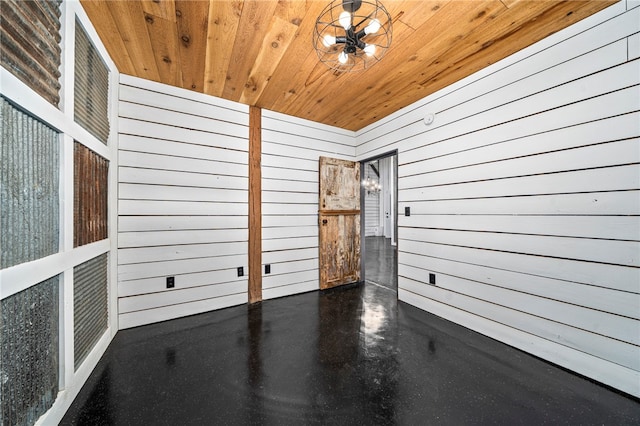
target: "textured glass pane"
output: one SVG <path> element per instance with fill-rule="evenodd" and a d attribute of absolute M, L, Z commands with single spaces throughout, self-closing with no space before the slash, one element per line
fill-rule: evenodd
<path fill-rule="evenodd" d="M 1 339 L 0 372 L 1 405 L 2 425 L 31 425 L 52 406 L 58 392 L 59 360 L 59 277 L 56 276 L 2 300 L 0 334 Z"/>
<path fill-rule="evenodd" d="M 75 368 L 78 368 L 107 328 L 108 311 L 107 306 L 107 272 L 108 258 L 106 253 L 73 268 L 74 270 L 74 350 Z"/>
<path fill-rule="evenodd" d="M 0 163 L 0 268 L 5 268 L 44 257 L 59 252 L 59 140 L 58 133 L 30 116 L 17 109 L 1 97 L 0 114 L 1 130 Z"/>
<path fill-rule="evenodd" d="M 109 72 L 81 25 L 76 21 L 75 72 L 75 89 L 74 106 L 75 120 L 106 145 L 109 134 L 108 103 Z"/>

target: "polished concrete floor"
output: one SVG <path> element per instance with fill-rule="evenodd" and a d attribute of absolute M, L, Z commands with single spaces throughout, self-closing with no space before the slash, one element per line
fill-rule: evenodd
<path fill-rule="evenodd" d="M 372 236 L 370 237 L 365 237 L 364 251 L 365 273 L 365 280 L 369 283 L 373 283 L 386 288 L 397 293 L 397 252 L 396 247 L 391 245 L 391 239 L 383 237 L 378 237 Z"/>
<path fill-rule="evenodd" d="M 401 302 L 388 289 L 370 282 L 267 301 L 252 307 L 240 306 L 119 332 L 62 421 L 64 425 L 346 425 L 584 424 L 640 425 L 640 403 L 493 340 Z"/>

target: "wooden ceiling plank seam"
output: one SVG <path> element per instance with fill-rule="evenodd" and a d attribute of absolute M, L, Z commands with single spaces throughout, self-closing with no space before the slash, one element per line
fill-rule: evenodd
<path fill-rule="evenodd" d="M 419 7 L 416 7 L 416 0 L 406 0 L 402 2 L 392 2 L 389 12 L 392 13 L 392 19 L 394 24 L 399 21 L 414 30 L 421 26 L 422 26 L 435 16 L 439 10 L 447 4 L 456 0 L 446 0 L 424 1 L 419 2 Z"/>
<path fill-rule="evenodd" d="M 262 43 L 262 37 L 264 33 L 269 27 L 277 4 L 277 0 L 245 0 L 240 21 L 234 42 L 232 48 L 232 55 L 227 72 L 225 87 L 224 86 L 222 97 L 233 101 L 239 101 L 247 79 L 257 56 Z"/>
<path fill-rule="evenodd" d="M 228 47 L 233 45 L 239 24 L 244 2 L 241 0 L 235 1 L 213 1 L 210 3 L 209 12 L 205 61 L 204 92 L 214 96 L 222 97 L 228 69 L 233 51 Z"/>
<path fill-rule="evenodd" d="M 302 0 L 279 0 L 274 11 L 274 16 L 291 23 L 297 27 L 300 26 L 308 8 L 308 1 Z"/>
<path fill-rule="evenodd" d="M 499 5 L 498 9 L 487 15 L 489 18 L 466 34 L 456 36 L 453 43 L 448 42 L 448 48 L 444 49 L 438 49 L 439 55 L 428 55 L 433 52 L 433 44 L 426 45 L 423 49 L 418 50 L 414 56 L 415 68 L 414 72 L 419 72 L 420 68 L 424 71 L 419 75 L 425 75 L 424 68 L 424 63 L 427 62 L 428 67 L 433 67 L 446 62 L 442 59 L 444 55 L 453 54 L 463 57 L 469 54 L 466 49 L 470 46 L 480 50 L 487 42 L 487 36 L 491 34 L 487 31 L 500 26 L 500 19 L 515 25 L 529 18 L 518 20 L 514 19 L 513 14 L 505 9 L 501 10 Z M 538 13 L 543 10 L 549 8 L 543 4 L 549 2 L 534 2 L 544 7 L 539 8 Z M 480 33 L 482 36 L 475 39 L 471 37 Z M 442 29 L 437 29 L 438 33 Z M 421 83 L 419 80 L 415 83 Z"/>
<path fill-rule="evenodd" d="M 273 82 L 266 87 L 258 103 L 262 108 L 274 111 L 281 112 L 289 108 L 293 105 L 298 105 L 307 94 L 304 91 L 304 79 L 310 75 L 305 71 L 314 64 L 319 71 L 317 74 L 319 78 L 329 69 L 321 63 L 315 53 L 307 51 L 305 55 L 300 55 L 298 60 L 302 59 L 302 62 L 292 65 L 289 69 L 289 79 L 282 77 L 282 73 L 286 73 L 287 68 L 282 66 L 288 63 L 286 58 L 281 61 L 280 66 L 276 69 L 272 78 Z M 291 75 L 291 69 L 299 70 L 293 75 Z"/>
<path fill-rule="evenodd" d="M 453 53 L 454 56 L 448 58 L 454 62 L 454 63 L 478 52 L 493 44 L 498 39 L 517 30 L 521 29 L 523 25 L 532 20 L 535 20 L 549 10 L 562 1 L 560 0 L 551 0 L 542 2 L 538 1 L 528 2 L 519 2 L 505 13 L 495 16 L 491 22 L 486 22 L 477 27 L 456 45 L 453 52 L 447 51 L 445 54 Z"/>
<path fill-rule="evenodd" d="M 275 64 L 270 64 L 262 58 L 258 57 L 252 70 L 252 74 L 263 65 L 258 65 L 258 61 L 265 63 L 270 72 L 269 78 L 262 87 L 260 92 L 260 96 L 253 100 L 253 104 L 263 104 L 262 96 L 266 88 L 270 87 L 274 87 L 278 96 L 282 96 L 284 90 L 273 86 L 280 86 L 276 83 L 281 81 L 286 84 L 291 80 L 291 69 L 299 69 L 294 66 L 286 66 L 286 74 L 283 75 L 284 78 L 273 78 L 276 72 L 281 66 L 282 62 L 292 59 L 299 60 L 298 49 L 291 49 L 293 47 L 302 45 L 300 37 L 305 40 L 312 31 L 312 21 L 309 15 L 315 16 L 325 6 L 323 2 L 313 1 L 289 0 L 280 0 L 278 3 L 274 12 L 274 16 L 290 23 L 296 27 L 290 27 L 293 32 L 290 40 L 288 40 L 287 45 L 281 52 Z M 309 50 L 309 45 L 303 46 L 302 54 L 305 55 Z M 294 76 L 298 74 L 294 72 Z"/>
<path fill-rule="evenodd" d="M 120 72 L 129 75 L 137 75 L 135 67 L 117 27 L 112 15 L 104 4 L 104 2 L 82 0 L 81 4 L 91 21 L 102 43 L 105 47 Z"/>
<path fill-rule="evenodd" d="M 150 40 L 145 23 L 145 17 L 140 3 L 136 1 L 99 1 L 105 5 L 106 9 L 112 16 L 119 33 L 130 58 L 131 58 L 136 72 L 136 76 L 155 81 L 160 81 L 160 77 Z"/>
<path fill-rule="evenodd" d="M 288 47 L 293 39 L 298 27 L 292 23 L 277 17 L 273 18 L 271 26 L 264 39 L 244 89 L 240 98 L 240 102 L 249 105 L 254 105 L 268 84 L 273 72 L 282 58 L 286 53 Z"/>
<path fill-rule="evenodd" d="M 148 14 L 170 21 L 176 23 L 175 3 L 174 0 L 140 0 L 143 11 Z"/>
<path fill-rule="evenodd" d="M 157 16 L 145 13 L 145 20 L 152 48 L 159 73 L 161 82 L 175 86 L 181 86 L 182 80 L 180 61 L 180 54 L 178 46 L 178 34 L 176 22 Z"/>
<path fill-rule="evenodd" d="M 480 49 L 484 51 L 482 56 L 478 56 L 476 51 L 461 55 L 460 51 L 454 49 L 447 52 L 440 58 L 439 65 L 432 70 L 434 74 L 426 81 L 420 83 L 420 87 L 425 88 L 427 84 L 428 90 L 424 89 L 406 88 L 398 93 L 398 97 L 404 99 L 411 99 L 415 102 L 430 94 L 466 77 L 544 38 L 557 30 L 558 17 L 573 18 L 572 23 L 592 14 L 594 7 L 601 9 L 602 5 L 594 5 L 592 1 L 589 8 L 584 2 L 576 10 L 577 2 L 560 2 L 541 9 L 536 9 L 538 13 L 527 17 L 523 15 L 521 20 L 517 22 L 518 31 L 511 31 L 501 35 Z M 508 27 L 498 26 L 504 30 Z M 569 25 L 565 23 L 565 27 Z"/>
<path fill-rule="evenodd" d="M 335 73 L 320 62 L 315 51 L 312 49 L 306 56 L 305 60 L 298 69 L 299 70 L 295 77 L 295 82 L 292 81 L 286 95 L 281 98 L 274 104 L 273 110 L 294 116 L 308 118 L 313 110 L 323 107 L 322 102 L 326 96 L 332 97 L 335 93 L 335 90 L 341 77 L 346 78 L 347 73 Z M 321 96 L 314 96 L 315 102 L 311 102 L 313 90 L 317 85 L 321 85 Z"/>
<path fill-rule="evenodd" d="M 277 108 L 275 103 L 286 103 L 295 96 L 305 82 L 304 71 L 306 68 L 306 63 L 311 54 L 316 58 L 315 62 L 317 62 L 317 55 L 313 49 L 311 39 L 313 31 L 315 27 L 315 20 L 325 6 L 323 2 L 313 1 L 307 3 L 307 9 L 298 30 L 285 55 L 280 61 L 273 73 L 272 77 L 269 83 L 265 88 L 258 102 L 261 107 L 267 109 L 272 109 Z M 293 74 L 292 70 L 297 70 Z"/>
<path fill-rule="evenodd" d="M 437 91 L 502 59 L 521 50 L 559 30 L 558 24 L 571 15 L 570 22 L 561 23 L 562 29 L 594 13 L 593 6 L 599 10 L 607 6 L 601 2 L 597 6 L 594 1 L 590 3 L 591 7 L 584 13 L 580 13 L 576 8 L 577 2 L 561 2 L 520 24 L 517 31 L 511 31 L 483 47 L 482 57 L 476 54 L 468 55 L 456 62 L 451 61 L 452 65 L 448 69 L 455 67 L 456 73 L 450 73 L 445 69 L 441 70 L 438 76 L 428 82 L 431 91 Z M 585 9 L 585 3 L 581 3 L 580 9 Z M 453 80 L 452 76 L 456 76 L 457 80 Z M 449 61 L 448 57 L 443 60 Z"/>
<path fill-rule="evenodd" d="M 471 53 L 464 47 L 463 41 L 472 39 L 467 37 L 451 49 L 439 57 L 436 68 L 433 64 L 428 68 L 436 75 L 419 82 L 419 86 L 408 85 L 389 100 L 370 106 L 374 109 L 381 109 L 386 108 L 392 111 L 399 109 L 455 82 L 497 61 L 530 45 L 559 30 L 559 25 L 563 28 L 595 12 L 594 8 L 598 10 L 605 8 L 606 4 L 591 2 L 519 2 L 513 4 L 509 13 L 496 16 L 490 24 L 486 23 L 473 30 L 473 34 L 482 34 L 476 41 L 485 40 L 481 42 L 471 42 L 470 46 L 476 46 Z M 490 35 L 489 26 L 497 27 L 499 32 L 513 32 L 513 28 L 517 28 L 517 34 L 506 43 L 507 48 L 495 50 L 497 53 L 489 59 L 488 55 L 494 49 L 484 50 L 497 41 L 485 38 Z M 554 17 L 549 22 L 551 29 L 542 33 L 530 35 L 528 30 L 522 30 L 522 23 L 530 22 L 534 28 L 539 27 L 538 17 L 553 7 L 557 7 L 557 3 L 564 9 L 554 13 Z M 514 20 L 512 13 L 515 8 L 534 10 L 532 14 L 523 13 L 519 20 Z M 578 7 L 582 8 L 588 4 L 594 5 L 583 16 L 576 20 L 578 13 L 570 13 Z M 571 23 L 557 24 L 567 17 L 574 17 Z M 437 84 L 438 77 L 443 80 Z M 416 68 L 413 72 L 421 72 Z"/>
<path fill-rule="evenodd" d="M 518 24 L 517 30 L 505 31 L 495 34 L 494 38 L 482 46 L 484 62 L 478 63 L 478 70 L 492 64 L 537 42 L 558 31 L 558 22 L 565 28 L 592 14 L 595 6 L 600 11 L 604 6 L 598 6 L 593 2 L 564 2 L 560 1 L 540 13 L 525 19 Z M 479 52 L 473 52 L 473 54 L 464 56 L 464 58 L 450 57 L 451 61 L 455 66 L 474 57 Z M 613 4 L 618 0 L 601 1 L 600 5 Z M 492 52 L 492 48 L 499 45 L 500 49 Z M 518 42 L 513 42 L 515 37 Z M 523 33 L 528 37 L 522 37 Z"/>
<path fill-rule="evenodd" d="M 176 18 L 178 34 L 178 46 L 180 54 L 180 60 L 182 79 L 181 87 L 200 92 L 204 92 L 204 86 L 205 64 L 206 58 L 205 51 L 207 43 L 208 19 L 210 1 L 175 0 Z"/>
<path fill-rule="evenodd" d="M 521 31 L 509 33 L 502 36 L 486 47 L 482 62 L 472 61 L 475 56 L 469 55 L 454 64 L 459 67 L 467 69 L 465 73 L 471 74 L 501 59 L 519 51 L 555 32 L 559 16 L 570 11 L 575 12 L 574 3 L 560 3 L 553 10 L 549 9 L 544 13 L 533 18 L 529 21 L 522 24 L 523 29 L 530 25 L 532 27 L 531 31 L 525 31 L 529 36 L 529 42 L 525 41 L 520 37 Z M 449 79 L 443 79 L 444 81 L 438 86 L 447 87 Z M 510 39 L 517 36 L 521 44 L 513 43 Z M 558 12 L 557 7 L 560 7 L 560 15 L 553 12 Z M 578 13 L 571 13 L 577 17 Z"/>

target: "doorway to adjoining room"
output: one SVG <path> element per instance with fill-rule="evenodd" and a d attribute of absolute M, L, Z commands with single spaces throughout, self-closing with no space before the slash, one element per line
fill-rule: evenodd
<path fill-rule="evenodd" d="M 363 242 L 364 278 L 365 282 L 374 284 L 393 291 L 397 293 L 397 154 L 395 152 L 361 162 L 362 166 L 362 206 Z"/>

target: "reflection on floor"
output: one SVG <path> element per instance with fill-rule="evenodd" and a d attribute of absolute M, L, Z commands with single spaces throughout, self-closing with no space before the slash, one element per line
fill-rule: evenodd
<path fill-rule="evenodd" d="M 368 282 L 322 292 L 313 292 L 264 302 L 252 307 L 240 306 L 119 332 L 61 423 L 67 425 L 311 425 L 517 424 L 640 424 L 640 403 L 490 339 L 401 302 L 388 289 Z"/>
<path fill-rule="evenodd" d="M 391 245 L 391 239 L 383 237 L 365 237 L 365 281 L 374 283 L 397 292 L 397 254 L 396 247 Z"/>

